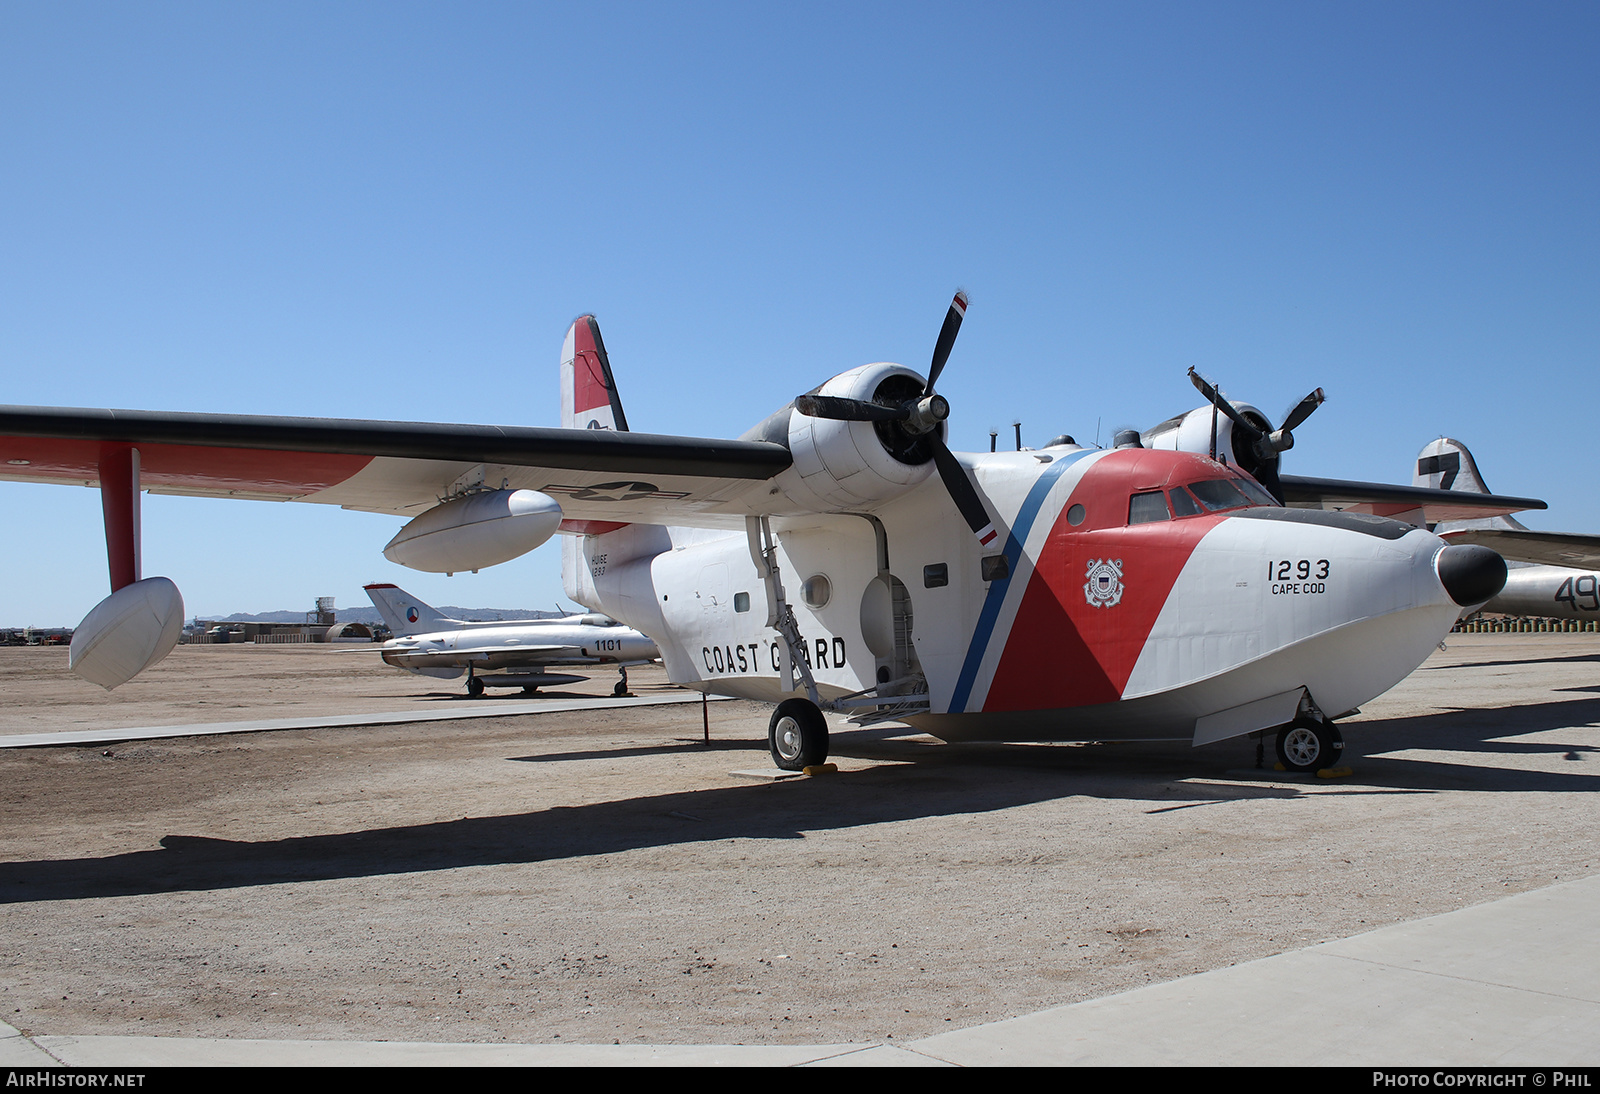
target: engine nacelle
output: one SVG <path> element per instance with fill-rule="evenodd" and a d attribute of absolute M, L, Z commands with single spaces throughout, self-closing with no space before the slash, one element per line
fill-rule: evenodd
<path fill-rule="evenodd" d="M 1215 425 L 1215 451 L 1218 459 L 1239 467 L 1259 479 L 1266 468 L 1247 435 L 1235 438 L 1236 425 L 1226 416 L 1208 405 L 1169 419 L 1141 433 L 1141 442 L 1145 448 L 1182 451 L 1207 456 L 1212 453 L 1213 421 Z M 1255 406 L 1239 401 L 1229 401 L 1245 418 L 1266 433 L 1271 433 L 1274 427 Z M 1276 459 L 1275 455 L 1271 461 L 1275 471 Z"/>
<path fill-rule="evenodd" d="M 558 503 L 546 494 L 530 490 L 500 490 L 471 493 L 436 506 L 406 524 L 382 552 L 392 562 L 425 572 L 448 573 L 477 570 L 511 560 L 545 543 L 556 531 L 563 517 Z"/>
<path fill-rule="evenodd" d="M 165 577 L 152 577 L 126 585 L 95 606 L 75 630 L 70 646 L 69 667 L 80 676 L 111 691 L 151 665 L 160 661 L 173 649 L 182 633 L 184 610 L 182 597 L 174 583 Z"/>
<path fill-rule="evenodd" d="M 791 500 L 828 509 L 852 509 L 885 500 L 907 491 L 933 474 L 932 449 L 925 439 L 909 435 L 899 422 L 861 422 L 811 417 L 790 409 L 786 441 L 794 463 L 778 480 Z M 921 393 L 926 382 L 912 370 L 890 363 L 874 363 L 853 369 L 829 379 L 814 394 L 896 405 Z M 943 437 L 944 423 L 935 427 Z"/>

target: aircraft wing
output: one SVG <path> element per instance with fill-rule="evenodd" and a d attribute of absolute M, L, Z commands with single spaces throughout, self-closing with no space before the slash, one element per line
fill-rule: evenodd
<path fill-rule="evenodd" d="M 473 481 L 543 492 L 558 500 L 569 531 L 602 530 L 585 524 L 651 523 L 736 525 L 769 490 L 762 484 L 788 467 L 792 459 L 784 446 L 770 442 L 705 439 L 613 431 L 64 408 L 0 407 L 0 480 L 98 486 L 100 457 L 107 446 L 138 448 L 140 486 L 156 493 L 336 504 L 348 509 L 414 517 Z"/>
<path fill-rule="evenodd" d="M 1399 518 L 1410 518 L 1428 524 L 1488 517 L 1522 511 L 1547 509 L 1546 503 L 1536 499 L 1407 486 L 1283 475 L 1280 479 L 1286 505 L 1295 508 L 1346 510 Z"/>
<path fill-rule="evenodd" d="M 1463 529 L 1439 532 L 1448 542 L 1478 544 L 1491 548 L 1508 560 L 1568 567 L 1600 568 L 1600 535 L 1565 533 L 1550 533 L 1527 530 L 1493 529 Z"/>

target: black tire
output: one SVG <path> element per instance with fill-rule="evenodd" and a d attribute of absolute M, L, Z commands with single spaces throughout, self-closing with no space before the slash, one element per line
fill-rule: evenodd
<path fill-rule="evenodd" d="M 470 697 L 479 698 L 484 694 L 485 687 L 482 681 L 475 676 L 469 678 L 467 682 L 467 691 Z"/>
<path fill-rule="evenodd" d="M 521 694 L 526 697 L 536 697 L 539 693 L 537 686 L 525 686 L 521 688 Z"/>
<path fill-rule="evenodd" d="M 1341 733 L 1333 723 L 1310 718 L 1300 718 L 1281 729 L 1277 735 L 1276 750 L 1280 762 L 1287 770 L 1298 773 L 1310 773 L 1336 766 L 1342 757 L 1343 742 Z"/>
<path fill-rule="evenodd" d="M 796 771 L 826 762 L 829 748 L 829 732 L 826 721 L 818 707 L 807 699 L 795 698 L 780 703 L 774 711 L 769 724 L 769 749 L 776 766 L 783 770 Z"/>

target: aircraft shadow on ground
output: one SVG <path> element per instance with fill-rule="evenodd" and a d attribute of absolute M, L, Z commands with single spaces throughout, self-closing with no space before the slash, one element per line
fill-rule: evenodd
<path fill-rule="evenodd" d="M 1346 729 L 1346 752 L 1356 769 L 1354 778 L 1366 784 L 1434 791 L 1442 790 L 1595 792 L 1600 789 L 1600 770 L 1591 770 L 1586 757 L 1600 757 L 1600 734 L 1588 728 L 1600 720 L 1600 698 L 1575 698 L 1532 704 L 1511 704 L 1501 707 L 1461 708 L 1425 715 L 1354 723 Z M 1560 772 L 1529 770 L 1492 763 L 1452 763 L 1420 756 L 1386 756 L 1381 753 L 1406 751 L 1556 757 L 1567 763 L 1587 765 Z M 1565 731 L 1561 740 L 1517 740 L 1524 736 Z"/>
<path fill-rule="evenodd" d="M 1554 656 L 1543 657 L 1534 655 L 1515 659 L 1488 661 L 1468 661 L 1456 664 L 1423 665 L 1419 671 L 1429 671 L 1452 670 L 1468 667 L 1476 668 L 1533 664 L 1588 663 L 1600 662 L 1600 653 L 1593 654 Z"/>
<path fill-rule="evenodd" d="M 671 755 L 711 751 L 749 752 L 759 747 L 765 756 L 765 745 L 743 740 L 715 739 L 708 742 L 681 738 L 674 744 L 617 748 L 600 748 L 582 751 L 510 757 L 513 762 L 539 763 Z"/>
<path fill-rule="evenodd" d="M 609 689 L 601 693 L 582 693 L 564 690 L 540 689 L 533 695 L 527 695 L 514 688 L 506 688 L 491 692 L 487 691 L 481 696 L 476 697 L 468 695 L 465 690 L 453 692 L 430 692 L 411 697 L 418 702 L 467 702 L 489 706 L 498 701 L 526 701 L 538 699 L 557 700 L 580 700 L 612 698 Z"/>
<path fill-rule="evenodd" d="M 1299 789 L 1281 786 L 1187 785 L 1172 780 L 1190 772 L 1174 764 L 1188 751 L 1164 747 L 1146 763 L 1128 753 L 1080 768 L 1087 749 L 976 746 L 960 749 L 929 743 L 868 741 L 865 751 L 914 762 L 779 784 L 744 784 L 505 815 L 261 841 L 169 834 L 158 848 L 109 856 L 0 863 L 0 904 L 205 890 L 582 858 L 649 848 L 734 839 L 801 841 L 807 833 L 939 816 L 987 813 L 1075 795 L 1128 798 L 1160 805 L 1299 795 Z M 753 764 L 768 762 L 763 742 L 721 743 L 720 751 L 748 750 Z M 648 755 L 651 750 L 615 750 L 597 756 Z M 684 743 L 663 749 L 672 753 L 704 746 Z M 800 851 L 774 851 L 774 862 Z"/>
<path fill-rule="evenodd" d="M 1151 815 L 1231 801 L 1303 797 L 1305 790 L 1268 771 L 1261 786 L 1236 781 L 1253 759 L 1254 745 L 1240 740 L 1196 751 L 1181 743 L 1071 747 L 1024 745 L 942 745 L 924 737 L 894 737 L 891 730 L 836 734 L 835 755 L 884 762 L 886 766 L 797 782 L 719 787 L 497 816 L 259 841 L 168 835 L 158 848 L 111 856 L 0 863 L 0 904 L 214 889 L 571 859 L 728 839 L 803 840 L 807 833 L 942 816 L 987 813 L 1074 796 L 1145 802 Z M 1316 782 L 1314 795 L 1428 793 L 1446 790 L 1595 792 L 1600 789 L 1600 773 L 1535 771 L 1370 754 L 1398 750 L 1577 755 L 1591 744 L 1498 741 L 1492 739 L 1580 726 L 1600 718 L 1600 699 L 1584 699 L 1363 722 L 1352 727 L 1356 776 L 1336 783 Z M 639 758 L 704 749 L 697 741 L 669 745 L 564 754 L 565 758 Z M 713 741 L 718 752 L 749 751 L 753 765 L 766 763 L 764 742 Z M 507 759 L 553 761 L 563 755 Z"/>

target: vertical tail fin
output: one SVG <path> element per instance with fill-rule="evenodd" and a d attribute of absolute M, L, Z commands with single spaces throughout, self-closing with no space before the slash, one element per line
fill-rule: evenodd
<path fill-rule="evenodd" d="M 593 315 L 583 315 L 574 321 L 566 334 L 560 359 L 561 425 L 567 428 L 629 430 L 597 321 Z M 582 537 L 570 534 L 562 538 L 563 587 L 567 597 L 588 607 L 598 609 L 585 551 L 589 536 L 620 528 L 626 525 L 590 523 L 565 527 L 565 531 L 582 531 Z"/>
<path fill-rule="evenodd" d="M 583 315 L 573 322 L 564 341 L 560 365 L 562 426 L 569 428 L 629 430 L 596 319 L 591 315 Z"/>
<path fill-rule="evenodd" d="M 1490 493 L 1471 453 L 1462 442 L 1448 437 L 1440 437 L 1424 446 L 1418 454 L 1412 486 L 1484 494 Z M 1435 530 L 1479 529 L 1526 530 L 1524 525 L 1509 516 L 1497 516 L 1466 521 L 1448 522 Z"/>
<path fill-rule="evenodd" d="M 444 616 L 435 609 L 393 584 L 374 584 L 363 587 L 396 637 L 460 628 L 461 622 Z"/>
<path fill-rule="evenodd" d="M 1478 471 L 1474 458 L 1464 444 L 1449 437 L 1440 437 L 1424 446 L 1419 453 L 1413 479 L 1413 486 L 1480 493 L 1490 493 Z"/>

